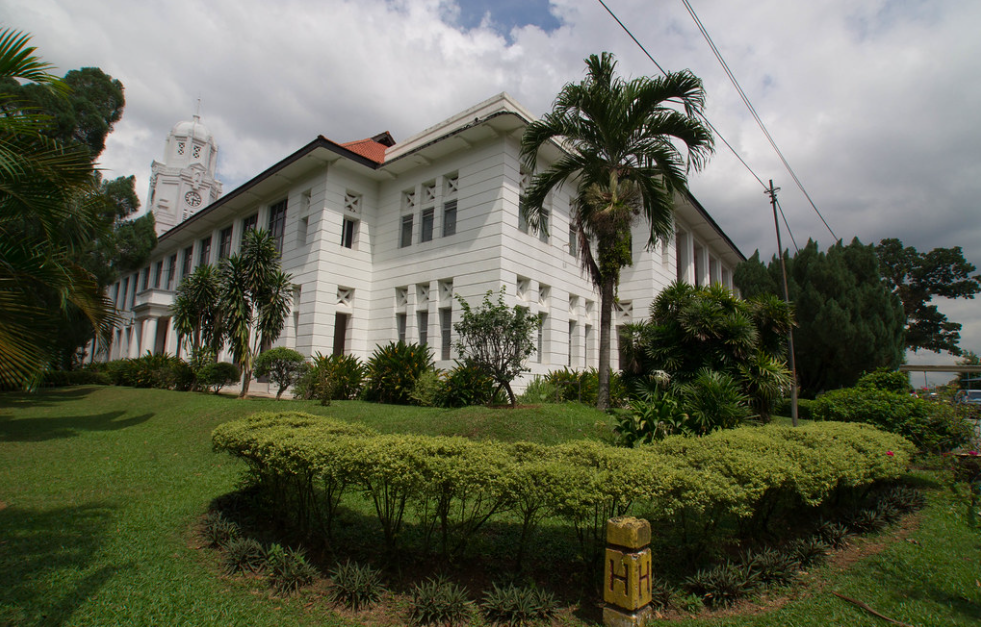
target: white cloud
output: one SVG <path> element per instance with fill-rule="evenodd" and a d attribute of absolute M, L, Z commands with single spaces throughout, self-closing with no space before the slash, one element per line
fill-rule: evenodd
<path fill-rule="evenodd" d="M 203 118 L 221 145 L 219 173 L 228 191 L 320 134 L 342 142 L 388 130 L 401 139 L 495 93 L 506 90 L 537 114 L 545 111 L 563 84 L 583 77 L 583 57 L 606 49 L 616 54 L 624 75 L 654 74 L 657 70 L 598 3 L 558 0 L 551 7 L 563 26 L 547 33 L 531 25 L 510 31 L 510 41 L 486 24 L 465 31 L 454 26 L 453 4 L 436 0 L 293 0 L 289 2 L 176 0 L 149 2 L 118 0 L 7 0 L 0 8 L 2 24 L 30 32 L 42 56 L 63 70 L 96 65 L 125 83 L 128 107 L 101 160 L 111 175 L 137 174 L 139 193 L 146 193 L 150 162 L 160 156 L 170 126 L 193 113 L 200 96 Z M 981 129 L 976 112 L 981 109 L 981 41 L 974 32 L 981 19 L 981 4 L 950 0 L 915 3 L 830 1 L 816 2 L 696 0 L 693 6 L 810 194 L 839 237 L 868 242 L 894 236 L 921 250 L 961 244 L 969 261 L 981 265 L 981 231 L 976 204 L 981 196 Z M 689 68 L 706 81 L 709 117 L 765 181 L 773 177 L 799 245 L 812 236 L 827 248 L 832 238 L 793 183 L 739 99 L 681 3 L 653 3 L 646 0 L 608 0 L 609 5 L 667 70 Z M 691 182 L 695 194 L 747 255 L 759 247 L 766 258 L 775 250 L 771 212 L 761 188 L 720 142 L 718 155 Z M 962 346 L 981 350 L 981 310 L 974 300 L 940 304 L 964 329 Z"/>

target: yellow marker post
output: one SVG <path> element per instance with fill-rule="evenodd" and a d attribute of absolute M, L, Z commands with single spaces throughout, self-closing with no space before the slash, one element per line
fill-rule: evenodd
<path fill-rule="evenodd" d="M 651 612 L 652 586 L 651 554 L 649 547 L 651 532 L 649 523 L 645 520 L 629 517 L 609 519 L 607 526 L 607 547 L 604 558 L 604 600 L 603 623 L 608 627 L 638 627 L 646 622 Z"/>

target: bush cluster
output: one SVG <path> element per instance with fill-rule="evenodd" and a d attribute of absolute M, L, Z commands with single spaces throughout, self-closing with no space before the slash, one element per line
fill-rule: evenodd
<path fill-rule="evenodd" d="M 950 407 L 925 400 L 872 387 L 856 387 L 830 391 L 817 398 L 813 405 L 813 417 L 817 420 L 858 422 L 870 424 L 886 431 L 906 436 L 922 451 L 938 453 L 947 451 L 967 443 L 971 436 L 970 425 Z"/>
<path fill-rule="evenodd" d="M 480 526 L 492 520 L 520 521 L 522 539 L 510 548 L 521 558 L 530 536 L 544 517 L 560 518 L 576 534 L 585 557 L 591 557 L 601 544 L 606 519 L 631 512 L 647 515 L 658 528 L 686 533 L 700 528 L 699 543 L 713 539 L 707 529 L 730 534 L 749 524 L 764 526 L 791 507 L 821 505 L 844 491 L 899 477 L 904 473 L 913 448 L 901 437 L 860 424 L 830 423 L 794 428 L 771 425 L 717 432 L 700 439 L 669 437 L 650 446 L 628 449 L 587 441 L 548 446 L 524 442 L 511 444 L 419 435 L 378 435 L 366 427 L 296 412 L 259 414 L 220 425 L 213 433 L 213 447 L 244 459 L 250 465 L 250 476 L 269 512 L 300 530 L 332 529 L 338 507 L 349 492 L 359 492 L 372 504 L 388 549 L 396 550 L 405 519 L 421 520 L 424 528 L 436 529 L 443 553 L 461 553 Z"/>

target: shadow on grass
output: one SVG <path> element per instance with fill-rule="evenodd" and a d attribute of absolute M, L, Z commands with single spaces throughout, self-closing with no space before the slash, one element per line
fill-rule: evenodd
<path fill-rule="evenodd" d="M 0 526 L 3 530 L 3 537 L 0 541 L 0 625 L 62 625 L 69 620 L 78 607 L 97 594 L 101 587 L 123 567 L 97 564 L 96 555 L 111 524 L 112 508 L 104 505 L 88 505 L 43 511 L 9 507 L 0 511 Z"/>
<path fill-rule="evenodd" d="M 127 411 L 112 411 L 99 414 L 45 418 L 34 418 L 18 419 L 7 416 L 0 416 L 0 441 L 40 441 L 73 437 L 77 436 L 80 431 L 114 431 L 144 423 L 156 414 L 150 413 L 127 417 Z"/>
<path fill-rule="evenodd" d="M 60 403 L 81 400 L 100 388 L 92 386 L 77 386 L 79 387 L 43 388 L 34 392 L 0 392 L 0 409 L 10 409 L 25 405 L 29 405 L 33 407 L 47 407 L 54 406 Z"/>

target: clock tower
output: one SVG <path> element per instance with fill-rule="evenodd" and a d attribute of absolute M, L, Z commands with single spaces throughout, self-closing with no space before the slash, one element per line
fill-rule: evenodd
<path fill-rule="evenodd" d="M 222 190 L 222 183 L 215 178 L 218 148 L 209 129 L 201 123 L 199 115 L 194 115 L 192 120 L 180 122 L 173 127 L 166 141 L 163 162 L 152 161 L 151 174 L 147 205 L 154 214 L 158 236 L 169 230 L 219 198 Z"/>

